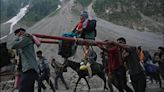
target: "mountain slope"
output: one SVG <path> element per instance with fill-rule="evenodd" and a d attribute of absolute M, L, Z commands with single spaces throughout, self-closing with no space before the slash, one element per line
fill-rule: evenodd
<path fill-rule="evenodd" d="M 147 31 L 158 32 L 162 32 L 164 27 L 164 12 L 163 14 L 164 6 L 164 1 L 162 0 L 96 0 L 96 1 L 93 6 L 95 11 L 98 16 L 102 18 L 112 22 L 119 25 L 124 26 L 126 26 L 130 28 L 136 29 L 140 31 Z M 143 15 L 147 17 L 147 18 L 143 17 Z M 150 18 L 152 20 L 149 20 Z M 149 19 L 147 19 L 148 17 Z M 159 24 L 160 22 L 160 26 Z"/>
<path fill-rule="evenodd" d="M 149 32 L 141 32 L 135 31 L 131 29 L 121 26 L 119 26 L 104 20 L 99 18 L 97 18 L 98 23 L 97 27 L 98 35 L 97 39 L 99 40 L 103 40 L 107 39 L 111 40 L 115 40 L 119 37 L 124 37 L 127 39 L 128 43 L 128 44 L 137 46 L 140 45 L 147 49 L 151 49 L 151 50 L 156 48 L 159 46 L 164 44 L 162 38 L 162 34 L 156 34 Z M 48 17 L 44 19 L 29 29 L 32 33 L 38 33 L 52 35 L 57 35 L 57 36 L 62 34 L 62 33 L 71 31 L 74 27 L 78 20 L 79 16 L 75 15 L 72 11 L 72 6 L 74 5 L 73 0 L 70 1 L 70 2 L 63 6 L 61 10 L 59 10 L 57 15 L 53 17 Z M 91 7 L 88 11 L 93 11 Z M 94 15 L 93 15 L 90 13 L 91 16 L 96 16 Z M 50 45 L 49 49 L 51 47 Z"/>

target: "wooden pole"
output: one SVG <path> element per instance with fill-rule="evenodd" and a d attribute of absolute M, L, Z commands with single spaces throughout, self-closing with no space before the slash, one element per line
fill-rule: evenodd
<path fill-rule="evenodd" d="M 98 44 L 101 45 L 106 45 L 110 43 L 108 42 L 109 43 L 102 41 L 97 41 L 85 39 L 77 38 L 76 39 L 74 38 L 65 37 L 57 36 L 52 36 L 41 34 L 32 34 L 39 38 L 49 39 L 60 40 L 64 40 L 68 41 L 75 42 L 80 45 L 92 45 L 93 46 Z M 47 41 L 41 41 L 44 43 L 55 43 L 57 42 Z"/>
<path fill-rule="evenodd" d="M 41 34 L 32 34 L 39 38 L 51 39 L 58 40 L 64 40 L 68 41 L 75 42 L 79 45 L 88 45 L 92 46 L 103 45 L 107 45 L 112 44 L 117 46 L 121 46 L 119 47 L 124 48 L 134 47 L 136 46 L 131 46 L 123 44 L 121 44 L 114 42 L 110 41 L 106 42 L 102 41 L 98 41 L 86 39 L 76 38 L 63 37 L 59 36 L 52 36 Z M 57 44 L 58 44 L 58 42 L 52 41 L 41 41 L 42 43 Z"/>
<path fill-rule="evenodd" d="M 54 44 L 59 44 L 59 42 L 57 41 L 53 41 L 45 40 L 41 40 L 40 39 L 41 43 Z"/>

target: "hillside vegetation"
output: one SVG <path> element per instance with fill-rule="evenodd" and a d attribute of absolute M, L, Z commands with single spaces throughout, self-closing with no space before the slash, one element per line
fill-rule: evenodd
<path fill-rule="evenodd" d="M 164 21 L 164 16 L 163 12 L 164 8 L 164 1 L 162 0 L 96 0 L 93 6 L 94 10 L 96 13 L 98 17 L 105 19 L 119 25 L 125 26 L 142 31 L 161 31 L 162 33 Z"/>
<path fill-rule="evenodd" d="M 23 24 L 27 24 L 25 25 L 30 26 L 32 25 L 38 21 L 42 19 L 46 16 L 49 15 L 49 14 L 57 9 L 59 2 L 60 4 L 59 0 L 33 0 L 31 7 L 29 10 L 29 11 L 26 16 L 21 20 L 23 20 Z"/>
<path fill-rule="evenodd" d="M 118 25 L 124 26 L 141 31 L 163 32 L 164 26 L 164 11 L 163 13 L 164 7 L 164 0 L 75 0 L 74 5 L 72 9 L 75 13 L 79 15 L 80 11 L 83 10 L 87 8 L 89 4 L 93 3 L 93 9 L 95 12 L 97 17 L 104 19 Z M 14 16 L 19 12 L 20 8 L 26 6 L 24 5 L 30 4 L 30 8 L 28 12 L 24 18 L 20 21 L 22 25 L 31 26 L 48 15 L 54 12 L 57 8 L 58 4 L 60 4 L 60 0 L 12 0 L 12 3 L 11 0 L 0 0 L 1 6 L 1 10 L 0 8 L 1 15 L 0 19 L 1 23 L 5 22 L 6 21 Z"/>
<path fill-rule="evenodd" d="M 12 0 L 12 3 L 11 0 L 0 0 L 0 14 L 1 12 L 0 17 L 0 21 L 2 24 L 5 20 L 6 21 L 14 16 L 19 12 L 20 8 L 26 5 L 27 3 L 28 5 L 28 0 Z"/>

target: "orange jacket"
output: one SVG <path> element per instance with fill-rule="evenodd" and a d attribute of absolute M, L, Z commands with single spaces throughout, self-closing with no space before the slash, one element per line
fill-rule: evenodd
<path fill-rule="evenodd" d="M 142 63 L 144 62 L 144 53 L 145 52 L 141 51 L 139 53 L 139 58 Z"/>

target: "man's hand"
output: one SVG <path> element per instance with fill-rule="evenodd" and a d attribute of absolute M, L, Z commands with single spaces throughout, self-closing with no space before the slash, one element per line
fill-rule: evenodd
<path fill-rule="evenodd" d="M 103 46 L 99 44 L 95 44 L 98 46 L 96 47 L 102 48 Z"/>
<path fill-rule="evenodd" d="M 125 50 L 123 50 L 122 55 L 123 58 L 126 58 L 129 54 L 130 53 Z"/>
<path fill-rule="evenodd" d="M 112 79 L 112 75 L 110 71 L 108 74 L 108 78 L 111 79 Z"/>

